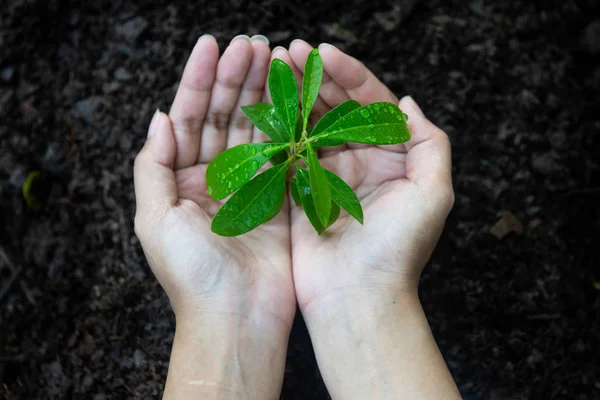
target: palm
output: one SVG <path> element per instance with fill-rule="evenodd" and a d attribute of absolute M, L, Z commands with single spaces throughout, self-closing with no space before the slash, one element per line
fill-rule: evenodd
<path fill-rule="evenodd" d="M 311 302 L 345 288 L 377 287 L 386 284 L 398 283 L 398 279 L 415 280 L 419 276 L 411 276 L 410 271 L 387 261 L 415 246 L 423 221 L 422 213 L 418 212 L 426 201 L 421 189 L 409 179 L 407 167 L 410 160 L 404 145 L 376 146 L 349 144 L 338 148 L 322 149 L 321 164 L 343 178 L 355 191 L 361 202 L 365 216 L 363 226 L 345 213 L 341 214 L 339 220 L 322 235 L 318 236 L 300 209 L 294 207 L 292 211 L 292 248 L 296 294 L 302 310 Z M 326 73 L 318 101 L 315 105 L 315 114 L 321 116 L 344 100 L 353 99 L 363 104 L 379 101 L 387 101 L 397 104 L 398 99 L 360 63 L 336 49 L 326 47 L 320 49 Z M 304 42 L 296 41 L 281 58 L 295 66 L 302 66 L 311 47 Z M 349 259 L 356 268 L 348 268 Z M 301 77 L 301 71 L 296 67 L 296 74 Z"/>
<path fill-rule="evenodd" d="M 219 236 L 211 232 L 210 226 L 212 218 L 223 203 L 215 201 L 207 195 L 207 187 L 205 178 L 207 166 L 214 157 L 226 149 L 242 143 L 264 141 L 261 133 L 253 129 L 241 111 L 241 106 L 258 102 L 264 97 L 270 54 L 267 42 L 242 39 L 234 40 L 219 60 L 217 44 L 213 38 L 201 38 L 190 57 L 169 116 L 175 139 L 176 155 L 172 173 L 179 206 L 173 208 L 167 217 L 162 236 L 165 246 L 161 256 L 166 259 L 165 265 L 175 266 L 160 283 L 164 286 L 176 285 L 178 295 L 187 298 L 209 297 L 219 312 L 243 313 L 246 317 L 251 309 L 257 308 L 278 319 L 291 320 L 295 309 L 295 301 L 291 273 L 288 206 L 274 219 L 245 235 L 231 238 Z"/>

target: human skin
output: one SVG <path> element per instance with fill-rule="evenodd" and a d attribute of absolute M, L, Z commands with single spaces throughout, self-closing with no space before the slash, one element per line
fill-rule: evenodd
<path fill-rule="evenodd" d="M 137 207 L 135 221 L 136 231 L 153 272 L 168 295 L 176 317 L 176 330 L 164 399 L 229 398 L 278 399 L 283 377 L 288 339 L 296 308 L 291 266 L 289 214 L 288 202 L 276 218 L 245 235 L 232 238 L 219 237 L 210 231 L 210 221 L 222 203 L 212 200 L 206 193 L 205 173 L 208 163 L 223 150 L 239 144 L 263 139 L 239 108 L 263 100 L 271 53 L 267 42 L 261 38 L 236 37 L 220 57 L 217 42 L 212 36 L 206 35 L 200 38 L 190 56 L 169 115 L 157 111 L 150 125 L 148 139 L 135 161 L 134 174 Z"/>
<path fill-rule="evenodd" d="M 321 164 L 343 178 L 357 193 L 364 210 L 364 226 L 343 212 L 337 222 L 322 235 L 318 236 L 299 208 L 292 208 L 292 259 L 294 283 L 299 306 L 307 325 L 321 372 L 330 394 L 335 399 L 396 398 L 417 399 L 449 399 L 460 398 L 455 384 L 436 345 L 418 298 L 418 283 L 423 267 L 433 251 L 454 200 L 451 176 L 450 142 L 447 135 L 428 120 L 412 98 L 406 97 L 400 101 L 360 62 L 330 45 L 324 44 L 319 47 L 325 74 L 315 113 L 321 116 L 344 100 L 353 99 L 362 104 L 384 101 L 396 104 L 408 115 L 408 125 L 413 137 L 406 143 L 389 146 L 374 146 L 350 143 L 321 153 Z M 275 49 L 274 54 L 292 66 L 299 81 L 308 54 L 313 48 L 302 40 L 295 40 L 288 49 Z"/>
<path fill-rule="evenodd" d="M 366 212 L 364 227 L 345 214 L 324 234 L 318 237 L 300 210 L 290 209 L 288 200 L 277 218 L 242 236 L 225 239 L 210 232 L 210 221 L 223 202 L 215 202 L 206 193 L 205 171 L 209 162 L 224 149 L 243 143 L 266 141 L 264 135 L 253 128 L 239 107 L 268 99 L 265 88 L 270 58 L 286 60 L 300 79 L 310 45 L 300 40 L 293 41 L 289 50 L 277 48 L 271 53 L 264 37 L 235 37 L 220 58 L 216 39 L 207 35 L 200 38 L 190 56 L 169 115 L 157 112 L 152 120 L 145 145 L 136 159 L 134 171 L 137 208 L 134 226 L 152 270 L 169 297 L 176 317 L 176 330 L 164 399 L 264 399 L 279 398 L 289 335 L 297 303 L 307 323 L 322 375 L 333 398 L 370 398 L 451 399 L 460 397 L 435 343 L 418 300 L 417 287 L 420 274 L 435 245 L 453 201 L 450 171 L 450 148 L 447 136 L 426 119 L 411 98 L 403 98 L 399 105 L 409 116 L 410 142 L 394 146 L 346 145 L 321 152 L 322 164 L 344 178 L 356 191 Z M 324 69 L 324 82 L 313 113 L 321 116 L 342 101 L 352 98 L 363 104 L 384 100 L 398 104 L 398 99 L 361 63 L 329 45 L 320 46 Z"/>

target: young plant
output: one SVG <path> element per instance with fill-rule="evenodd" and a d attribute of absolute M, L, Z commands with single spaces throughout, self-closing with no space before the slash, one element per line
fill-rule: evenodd
<path fill-rule="evenodd" d="M 212 231 L 223 236 L 237 236 L 248 232 L 275 217 L 281 209 L 285 199 L 288 180 L 291 194 L 296 205 L 303 208 L 309 220 L 319 235 L 336 221 L 342 208 L 359 222 L 363 224 L 363 212 L 356 194 L 341 178 L 321 166 L 317 154 L 318 149 L 325 146 L 336 146 L 350 142 L 377 145 L 388 145 L 401 143 L 411 139 L 406 122 L 408 117 L 394 104 L 382 102 L 362 106 L 354 100 L 346 101 L 330 111 L 313 128 L 309 123 L 309 116 L 319 92 L 323 73 L 322 60 L 316 48 L 307 57 L 302 86 L 302 110 L 300 111 L 298 87 L 291 68 L 284 62 L 278 59 L 272 61 L 268 79 L 269 90 L 273 104 L 261 103 L 242 107 L 243 111 L 254 125 L 273 140 L 268 142 L 243 144 L 229 149 L 218 155 L 209 165 L 206 172 L 207 192 L 214 200 L 221 200 L 234 193 L 215 215 L 211 225 Z M 254 175 L 269 161 L 273 165 L 256 176 Z"/>

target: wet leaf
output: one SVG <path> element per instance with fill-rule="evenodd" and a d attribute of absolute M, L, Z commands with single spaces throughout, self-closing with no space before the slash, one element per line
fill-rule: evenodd
<path fill-rule="evenodd" d="M 296 206 L 301 206 L 301 200 L 297 185 L 296 179 L 292 179 L 290 183 L 290 190 L 292 198 Z"/>
<path fill-rule="evenodd" d="M 325 175 L 329 185 L 332 200 L 345 210 L 350 215 L 356 219 L 359 223 L 363 224 L 363 211 L 360 202 L 351 187 L 339 177 L 331 171 L 324 169 Z"/>
<path fill-rule="evenodd" d="M 311 136 L 314 136 L 328 128 L 334 123 L 347 114 L 352 111 L 360 107 L 360 105 L 357 101 L 353 100 L 347 100 L 331 110 L 320 119 L 315 126 L 311 133 Z"/>
<path fill-rule="evenodd" d="M 332 200 L 331 205 L 331 210 L 329 218 L 328 227 L 332 226 L 337 220 L 340 214 L 340 206 L 334 202 Z"/>
<path fill-rule="evenodd" d="M 313 49 L 309 54 L 306 61 L 304 72 L 302 90 L 302 100 L 303 130 L 306 130 L 310 113 L 317 98 L 322 80 L 323 72 L 322 60 L 317 49 Z"/>
<path fill-rule="evenodd" d="M 307 158 L 309 170 L 309 180 L 313 199 L 315 204 L 315 208 L 320 221 L 323 226 L 327 226 L 331 209 L 331 199 L 329 191 L 329 186 L 323 169 L 320 164 L 316 154 L 309 141 L 307 143 Z"/>
<path fill-rule="evenodd" d="M 277 117 L 282 124 L 290 139 L 294 141 L 296 121 L 299 111 L 299 107 L 298 90 L 295 78 L 291 69 L 286 63 L 279 59 L 273 59 L 268 79 L 269 90 L 275 111 Z"/>
<path fill-rule="evenodd" d="M 309 171 L 298 167 L 296 177 L 296 184 L 301 203 L 307 217 L 319 235 L 321 235 L 326 229 L 321 222 L 316 211 L 309 181 Z M 340 211 L 339 206 L 332 202 L 331 205 L 331 210 L 329 216 L 329 221 L 328 226 L 331 226 L 338 218 Z"/>
<path fill-rule="evenodd" d="M 405 142 L 410 139 L 410 133 L 406 124 L 407 116 L 394 104 L 383 102 L 365 105 L 352 111 L 319 133 L 311 137 L 315 144 L 322 146 L 331 146 L 343 144 L 349 142 L 382 145 L 396 144 Z"/>
<path fill-rule="evenodd" d="M 207 190 L 208 194 L 215 200 L 219 200 L 224 198 L 239 188 L 251 179 L 261 167 L 272 157 L 277 153 L 288 146 L 289 144 L 249 143 L 231 148 L 218 155 L 209 165 L 206 172 Z"/>
<path fill-rule="evenodd" d="M 275 142 L 280 143 L 284 143 L 289 141 L 289 139 L 285 129 L 279 121 L 275 114 L 275 111 L 273 105 L 266 103 L 257 103 L 255 104 L 241 107 L 242 111 L 257 128 L 268 136 Z"/>
<path fill-rule="evenodd" d="M 241 188 L 222 206 L 213 219 L 210 229 L 215 233 L 222 236 L 236 236 L 249 232 L 261 224 L 275 217 L 280 210 L 285 200 L 285 190 L 286 186 L 285 177 L 288 163 L 268 169 L 254 178 Z"/>

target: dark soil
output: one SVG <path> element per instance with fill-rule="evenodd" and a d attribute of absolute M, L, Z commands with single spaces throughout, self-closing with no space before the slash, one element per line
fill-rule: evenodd
<path fill-rule="evenodd" d="M 600 399 L 600 274 L 598 248 L 600 236 L 600 135 L 600 3 L 594 0 L 496 1 L 422 0 L 403 21 L 388 3 L 379 0 L 350 3 L 338 0 L 301 5 L 287 1 L 176 1 L 163 6 L 154 1 L 108 1 L 6 0 L 0 9 L 0 346 L 0 397 L 10 399 L 89 399 L 156 398 L 162 393 L 175 323 L 167 299 L 149 271 L 133 229 L 132 162 L 143 141 L 149 120 L 157 106 L 167 111 L 188 53 L 201 33 L 214 33 L 223 46 L 238 33 L 266 33 L 274 45 L 286 45 L 297 36 L 316 44 L 329 41 L 366 62 L 398 95 L 412 93 L 430 118 L 448 132 L 453 142 L 456 204 L 436 252 L 422 279 L 421 296 L 435 336 L 465 399 Z M 327 398 L 300 315 L 291 336 L 283 394 L 284 399 Z M 45 203 L 40 213 L 27 208 L 20 189 L 29 171 L 42 171 L 34 190 Z"/>

